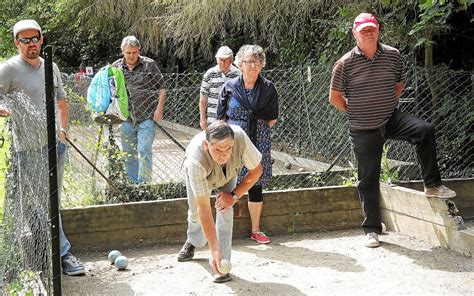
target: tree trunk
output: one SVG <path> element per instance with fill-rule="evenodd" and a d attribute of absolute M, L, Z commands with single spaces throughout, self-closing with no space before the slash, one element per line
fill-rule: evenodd
<path fill-rule="evenodd" d="M 425 45 L 425 61 L 426 77 L 430 91 L 431 95 L 431 109 L 434 113 L 438 105 L 439 99 L 438 83 L 436 81 L 436 77 L 433 71 L 433 45 L 431 41 L 426 44 Z"/>

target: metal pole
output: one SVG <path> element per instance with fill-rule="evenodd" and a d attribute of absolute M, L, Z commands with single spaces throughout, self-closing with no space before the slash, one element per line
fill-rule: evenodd
<path fill-rule="evenodd" d="M 83 152 L 79 150 L 79 149 L 70 139 L 66 137 L 66 141 L 79 153 L 94 170 L 94 171 L 98 172 L 100 176 L 102 176 L 105 180 L 111 187 L 116 193 L 127 199 L 127 197 L 122 191 L 118 189 L 112 181 L 103 173 L 86 157 Z"/>
<path fill-rule="evenodd" d="M 49 45 L 45 47 L 43 52 L 45 64 L 45 85 L 46 101 L 47 123 L 48 149 L 49 177 L 50 211 L 52 246 L 53 287 L 53 293 L 55 296 L 62 295 L 61 288 L 61 266 L 60 249 L 59 228 L 60 222 L 59 211 L 58 188 L 57 166 L 56 137 L 55 103 L 54 95 L 53 68 L 52 47 Z"/>
<path fill-rule="evenodd" d="M 303 105 L 304 104 L 300 103 L 298 109 L 298 143 L 297 147 L 298 151 L 296 155 L 301 156 L 301 152 L 303 144 L 302 133 L 302 117 Z M 300 82 L 297 84 L 299 88 L 298 87 L 298 92 L 302 92 L 302 85 L 301 81 L 297 81 Z M 303 101 L 303 95 L 300 93 L 299 97 L 301 101 L 302 99 Z M 302 71 L 300 68 L 299 71 Z"/>
<path fill-rule="evenodd" d="M 174 143 L 183 151 L 187 150 L 186 149 L 183 145 L 172 136 L 169 132 L 165 130 L 166 129 L 159 124 L 157 122 L 156 124 L 161 131 Z"/>
<path fill-rule="evenodd" d="M 330 172 L 330 170 L 334 167 L 336 163 L 340 158 L 343 154 L 345 154 L 349 147 L 350 149 L 351 145 L 351 142 L 348 142 L 343 148 L 333 161 L 326 170 L 326 171 L 321 174 L 322 177 L 326 177 Z"/>

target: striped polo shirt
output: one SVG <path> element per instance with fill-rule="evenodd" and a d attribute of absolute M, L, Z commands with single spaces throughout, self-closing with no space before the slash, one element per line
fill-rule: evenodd
<path fill-rule="evenodd" d="M 212 122 L 216 120 L 217 116 L 217 101 L 220 90 L 224 83 L 228 80 L 238 77 L 240 74 L 240 70 L 232 64 L 227 74 L 224 74 L 220 69 L 218 65 L 217 65 L 209 69 L 205 74 L 204 74 L 200 90 L 200 95 L 207 97 L 207 116 L 208 122 Z"/>
<path fill-rule="evenodd" d="M 395 86 L 400 82 L 404 82 L 406 75 L 403 60 L 398 50 L 392 47 L 379 43 L 377 51 L 373 59 L 369 60 L 360 50 L 357 46 L 347 53 L 340 59 L 336 63 L 332 71 L 331 84 L 331 89 L 342 93 L 347 102 L 347 113 L 350 130 L 366 130 L 375 129 L 384 126 L 387 122 L 392 114 L 398 103 Z"/>

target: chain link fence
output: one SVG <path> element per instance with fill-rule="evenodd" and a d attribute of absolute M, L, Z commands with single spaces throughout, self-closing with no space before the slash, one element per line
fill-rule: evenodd
<path fill-rule="evenodd" d="M 138 163 L 148 160 L 151 166 L 148 183 L 131 182 L 127 166 L 130 155 L 124 152 L 124 145 L 135 145 L 134 138 L 126 144 L 120 124 L 98 124 L 87 106 L 86 97 L 91 78 L 83 75 L 63 74 L 63 83 L 67 93 L 70 121 L 61 206 L 66 208 L 89 205 L 146 200 L 181 198 L 186 196 L 183 165 L 185 148 L 194 135 L 199 132 L 199 90 L 203 73 L 165 73 L 162 78 L 157 74 L 140 77 L 146 92 L 140 94 L 156 102 L 161 88 L 165 86 L 167 90 L 163 119 L 158 124 L 145 127 L 142 135 L 146 141 L 154 135 L 154 140 L 150 143 L 151 153 L 139 145 L 135 147 L 139 152 L 135 157 Z M 356 181 L 355 161 L 351 149 L 345 115 L 328 103 L 329 82 L 332 68 L 318 65 L 264 71 L 263 75 L 275 83 L 279 95 L 280 115 L 272 133 L 273 178 L 265 190 L 274 190 L 339 185 L 353 185 Z M 438 70 L 430 72 L 411 66 L 407 76 L 406 88 L 400 100 L 399 108 L 435 124 L 440 168 L 443 178 L 464 178 L 473 177 L 473 132 L 474 114 L 473 109 L 474 79 L 473 73 Z M 28 206 L 30 202 L 42 200 L 40 192 L 47 192 L 42 184 L 32 186 L 31 178 L 45 179 L 43 168 L 47 165 L 46 158 L 35 157 L 35 162 L 22 164 L 18 154 L 13 153 L 10 157 L 12 164 L 7 179 L 7 194 L 14 198 L 28 199 L 21 205 L 6 197 L 0 241 L 0 259 L 3 283 L 16 276 L 11 272 L 37 265 L 29 262 L 28 256 L 43 250 L 32 238 L 37 236 L 31 232 L 44 230 L 29 226 L 28 219 L 32 214 L 47 217 L 45 205 Z M 382 161 L 382 181 L 412 180 L 420 178 L 420 170 L 413 147 L 406 142 L 388 141 Z M 147 109 L 139 104 L 134 107 L 151 119 L 156 115 L 154 106 Z M 14 170 L 20 170 L 25 180 L 12 178 Z M 23 133 L 22 137 L 26 145 L 35 139 Z M 44 126 L 27 120 L 25 130 L 29 131 L 33 125 Z M 6 258 L 12 252 L 18 255 L 14 259 Z M 19 250 L 26 244 L 32 245 L 24 251 Z M 12 221 L 22 221 L 13 227 Z M 50 241 L 49 236 L 45 235 L 43 240 Z M 129 93 L 140 90 L 128 89 Z M 136 129 L 140 124 L 130 126 Z M 143 174 L 139 167 L 137 174 Z M 27 191 L 17 191 L 22 187 Z"/>
<path fill-rule="evenodd" d="M 185 148 L 192 137 L 199 132 L 199 89 L 203 73 L 165 73 L 161 82 L 157 77 L 141 78 L 148 81 L 157 81 L 160 86 L 147 94 L 157 102 L 159 89 L 163 84 L 168 89 L 163 119 L 154 129 L 155 138 L 152 144 L 151 180 L 145 184 L 136 184 L 130 181 L 127 175 L 127 153 L 123 152 L 126 141 L 119 125 L 97 125 L 86 108 L 85 98 L 90 78 L 76 75 L 64 75 L 63 82 L 68 88 L 71 125 L 69 137 L 76 148 L 70 148 L 65 180 L 66 206 L 185 197 L 184 178 L 182 167 Z M 331 185 L 354 184 L 356 180 L 355 161 L 351 150 L 345 116 L 328 103 L 329 82 L 332 68 L 321 66 L 306 66 L 293 68 L 268 70 L 263 72 L 264 76 L 275 83 L 279 94 L 280 116 L 272 132 L 273 177 L 266 190 L 315 187 Z M 399 108 L 431 122 L 436 125 L 439 163 L 443 178 L 473 177 L 472 158 L 472 126 L 473 122 L 472 101 L 474 80 L 471 73 L 437 70 L 429 73 L 417 67 L 410 67 L 407 77 L 406 88 L 400 100 Z M 409 143 L 389 140 L 387 144 L 382 163 L 382 181 L 391 181 L 420 179 L 421 174 L 414 149 Z M 138 163 L 147 157 L 140 152 L 141 147 L 136 147 L 139 152 L 137 156 Z M 151 120 L 156 104 L 146 112 Z M 146 106 L 137 104 L 139 110 Z M 94 169 L 87 161 L 93 162 Z"/>
<path fill-rule="evenodd" d="M 48 172 L 48 150 L 46 144 L 46 118 L 40 114 L 27 96 L 23 94 L 14 94 L 2 97 L 2 105 L 18 114 L 7 120 L 1 135 L 2 141 L 2 147 L 6 142 L 10 148 L 3 151 L 7 164 L 5 168 L 6 176 L 2 197 L 3 207 L 3 217 L 0 229 L 0 277 L 3 291 L 13 295 L 22 295 L 30 291 L 39 295 L 46 295 L 51 289 L 52 271 L 50 219 Z"/>

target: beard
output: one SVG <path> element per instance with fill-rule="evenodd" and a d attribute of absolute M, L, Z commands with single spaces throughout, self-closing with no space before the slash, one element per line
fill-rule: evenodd
<path fill-rule="evenodd" d="M 39 48 L 38 50 L 35 46 L 34 51 L 33 49 L 31 50 L 27 50 L 26 55 L 28 59 L 34 59 L 38 58 L 40 53 Z"/>

